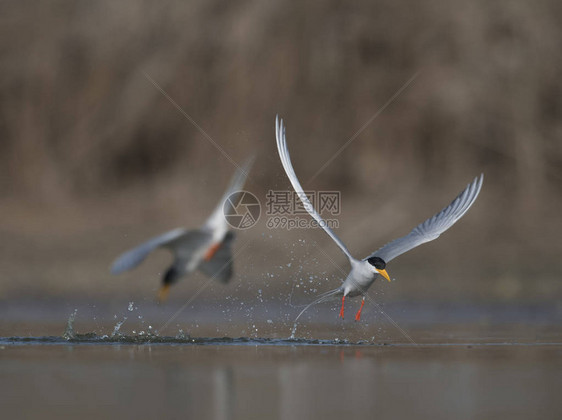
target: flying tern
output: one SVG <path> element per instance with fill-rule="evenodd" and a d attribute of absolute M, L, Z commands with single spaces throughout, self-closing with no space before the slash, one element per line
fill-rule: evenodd
<path fill-rule="evenodd" d="M 348 258 L 351 268 L 350 272 L 340 287 L 322 294 L 314 301 L 305 307 L 297 317 L 294 322 L 312 305 L 328 300 L 336 296 L 342 296 L 342 302 L 339 316 L 344 319 L 344 305 L 346 297 L 362 296 L 361 305 L 355 317 L 356 321 L 360 321 L 361 311 L 365 302 L 365 296 L 368 289 L 374 282 L 380 273 L 389 282 L 390 277 L 386 270 L 386 266 L 391 260 L 408 251 L 422 244 L 436 239 L 462 217 L 475 201 L 481 189 L 483 181 L 483 174 L 476 178 L 445 208 L 413 229 L 410 233 L 387 244 L 362 260 L 355 259 L 345 245 L 325 222 L 314 208 L 304 192 L 292 166 L 285 136 L 285 127 L 282 119 L 276 116 L 276 139 L 278 152 L 285 171 L 295 191 L 301 200 L 306 210 L 318 223 Z"/>
<path fill-rule="evenodd" d="M 136 267 L 154 250 L 158 248 L 163 248 L 172 252 L 174 259 L 162 278 L 162 284 L 158 294 L 159 301 L 164 301 L 168 295 L 170 286 L 178 281 L 184 276 L 198 269 L 206 275 L 226 284 L 233 275 L 232 250 L 235 235 L 229 228 L 224 216 L 223 209 L 224 203 L 232 194 L 242 190 L 254 159 L 253 156 L 237 169 L 227 189 L 215 209 L 201 228 L 189 230 L 182 228 L 178 228 L 159 235 L 124 253 L 117 258 L 111 268 L 111 274 L 118 274 Z"/>

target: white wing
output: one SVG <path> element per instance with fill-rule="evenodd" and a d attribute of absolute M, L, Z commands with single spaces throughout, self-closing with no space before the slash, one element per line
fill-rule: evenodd
<path fill-rule="evenodd" d="M 450 205 L 445 208 L 440 212 L 417 226 L 407 235 L 389 243 L 365 258 L 365 260 L 374 256 L 380 257 L 387 262 L 404 253 L 422 244 L 437 239 L 444 232 L 460 219 L 468 210 L 477 198 L 481 189 L 483 181 L 483 173 L 480 177 L 476 177 L 473 182 L 452 201 Z"/>
<path fill-rule="evenodd" d="M 178 228 L 151 239 L 132 249 L 124 253 L 116 259 L 111 268 L 111 274 L 119 274 L 135 267 L 141 263 L 151 252 L 157 248 L 167 248 L 174 254 L 175 262 L 181 265 L 185 265 L 195 254 L 201 248 L 209 244 L 213 236 L 209 233 L 200 229 L 188 230 L 182 228 Z"/>
<path fill-rule="evenodd" d="M 283 124 L 283 120 L 276 116 L 276 134 L 277 146 L 281 161 L 287 175 L 295 191 L 303 203 L 304 207 L 307 211 L 329 235 L 336 243 L 344 253 L 351 261 L 355 260 L 351 255 L 349 251 L 345 245 L 335 234 L 316 211 L 305 194 L 292 166 L 285 136 L 285 128 Z"/>
<path fill-rule="evenodd" d="M 232 194 L 243 189 L 247 177 L 256 157 L 252 155 L 237 169 L 231 180 L 229 185 L 212 214 L 206 221 L 204 226 L 213 230 L 221 226 L 226 228 L 226 223 L 223 210 L 225 200 Z"/>
<path fill-rule="evenodd" d="M 182 228 L 178 228 L 153 238 L 129 251 L 125 252 L 116 259 L 111 268 L 111 274 L 118 274 L 133 268 L 140 264 L 148 255 L 152 251 L 157 248 L 165 245 L 179 238 L 189 232 Z"/>

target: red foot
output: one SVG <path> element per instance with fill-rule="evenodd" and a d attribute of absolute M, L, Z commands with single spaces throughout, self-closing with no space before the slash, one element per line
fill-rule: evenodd
<path fill-rule="evenodd" d="M 344 319 L 344 308 L 345 296 L 343 296 L 342 299 L 342 304 L 339 316 L 343 319 Z"/>
<path fill-rule="evenodd" d="M 363 297 L 361 304 L 361 305 L 355 317 L 356 322 L 357 321 L 360 321 L 361 313 L 363 306 L 365 302 L 365 300 Z"/>

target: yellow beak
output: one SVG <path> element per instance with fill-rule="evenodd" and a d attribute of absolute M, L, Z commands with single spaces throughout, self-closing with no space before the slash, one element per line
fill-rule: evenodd
<path fill-rule="evenodd" d="M 158 302 L 161 303 L 162 303 L 167 300 L 167 299 L 169 292 L 170 286 L 169 284 L 165 284 L 167 285 L 163 285 L 159 290 L 158 295 Z"/>
<path fill-rule="evenodd" d="M 384 269 L 381 270 L 377 269 L 378 272 L 386 279 L 390 282 L 391 280 L 386 270 Z"/>

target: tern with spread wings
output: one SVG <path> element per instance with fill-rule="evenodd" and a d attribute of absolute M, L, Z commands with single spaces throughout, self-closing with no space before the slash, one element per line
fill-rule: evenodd
<path fill-rule="evenodd" d="M 223 209 L 225 201 L 234 193 L 242 189 L 254 159 L 252 157 L 239 167 L 233 177 L 229 186 L 215 209 L 203 226 L 197 229 L 189 230 L 182 228 L 175 229 L 153 238 L 118 257 L 113 264 L 111 270 L 111 274 L 118 274 L 136 267 L 154 250 L 158 248 L 163 248 L 172 252 L 174 259 L 172 264 L 164 274 L 158 296 L 159 301 L 165 300 L 169 292 L 170 286 L 186 275 L 198 269 L 205 274 L 223 283 L 227 283 L 233 275 L 232 258 L 232 246 L 235 235 L 229 228 L 224 216 Z"/>
<path fill-rule="evenodd" d="M 436 239 L 462 217 L 475 201 L 481 189 L 483 180 L 483 174 L 476 178 L 446 207 L 438 213 L 417 226 L 408 234 L 389 243 L 362 260 L 358 260 L 353 257 L 345 245 L 335 234 L 316 211 L 307 197 L 293 169 L 286 141 L 283 120 L 276 117 L 276 138 L 278 150 L 283 167 L 294 189 L 308 212 L 333 240 L 347 257 L 352 268 L 340 287 L 322 294 L 313 302 L 305 307 L 297 317 L 294 322 L 312 305 L 328 300 L 336 296 L 342 296 L 340 318 L 344 318 L 344 305 L 346 297 L 362 296 L 362 302 L 355 318 L 359 322 L 367 290 L 374 282 L 379 274 L 390 282 L 390 277 L 386 270 L 386 266 L 391 260 L 408 251 L 422 244 Z"/>

